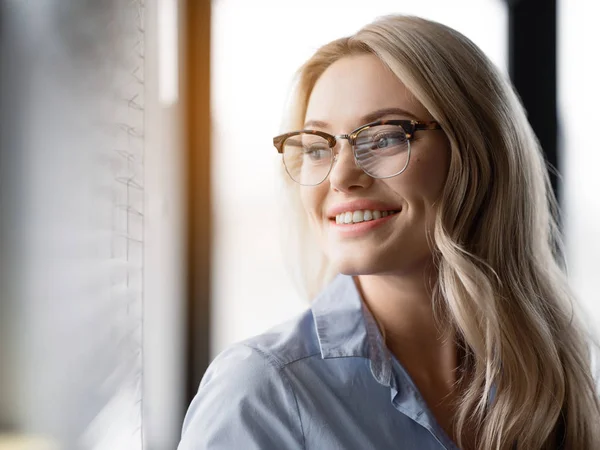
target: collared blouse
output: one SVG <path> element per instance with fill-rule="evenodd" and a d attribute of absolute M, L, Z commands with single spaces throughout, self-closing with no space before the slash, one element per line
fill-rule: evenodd
<path fill-rule="evenodd" d="M 352 278 L 339 274 L 303 314 L 265 333 L 229 347 L 216 357 L 207 370 L 185 417 L 179 450 L 252 450 L 256 449 L 269 450 L 363 450 L 388 449 L 419 450 L 458 450 L 456 446 L 437 422 L 405 368 L 387 348 L 375 320 L 363 301 Z"/>

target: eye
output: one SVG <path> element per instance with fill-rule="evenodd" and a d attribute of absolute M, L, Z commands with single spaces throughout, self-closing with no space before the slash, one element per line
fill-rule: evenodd
<path fill-rule="evenodd" d="M 406 132 L 401 127 L 390 125 L 381 125 L 368 128 L 359 133 L 355 141 L 356 148 L 359 153 L 366 152 L 382 153 L 385 151 L 398 151 L 407 146 Z"/>
<path fill-rule="evenodd" d="M 372 148 L 383 149 L 395 146 L 402 145 L 406 140 L 405 135 L 400 132 L 389 132 L 385 132 L 379 133 L 373 137 L 373 143 Z"/>
<path fill-rule="evenodd" d="M 318 162 L 328 160 L 330 156 L 330 152 L 328 148 L 313 148 L 309 147 L 304 149 L 304 156 L 314 162 Z"/>
<path fill-rule="evenodd" d="M 381 137 L 376 141 L 375 146 L 378 148 L 385 148 L 388 144 L 389 138 L 387 137 Z"/>

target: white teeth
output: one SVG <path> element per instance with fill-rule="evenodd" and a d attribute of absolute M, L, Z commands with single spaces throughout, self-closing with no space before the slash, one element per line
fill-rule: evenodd
<path fill-rule="evenodd" d="M 366 210 L 358 210 L 356 211 L 350 211 L 346 212 L 336 215 L 335 219 L 337 224 L 344 224 L 359 223 L 365 221 L 376 220 L 398 212 L 400 211 L 388 211 Z"/>
<path fill-rule="evenodd" d="M 358 210 L 360 211 L 355 211 L 353 214 L 353 219 L 352 219 L 354 223 L 362 222 L 364 218 L 364 216 L 363 211 Z"/>

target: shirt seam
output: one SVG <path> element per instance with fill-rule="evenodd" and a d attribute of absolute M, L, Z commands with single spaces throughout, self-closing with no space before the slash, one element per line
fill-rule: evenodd
<path fill-rule="evenodd" d="M 302 442 L 302 448 L 306 450 L 306 439 L 302 422 L 298 400 L 294 389 L 290 379 L 283 371 L 287 364 L 286 364 L 282 364 L 276 357 L 259 348 L 251 346 L 247 344 L 241 344 L 247 347 L 258 352 L 272 365 L 274 369 L 281 374 L 283 380 L 284 378 L 293 396 L 301 432 Z M 314 356 L 318 353 L 315 354 L 296 359 L 288 364 Z"/>

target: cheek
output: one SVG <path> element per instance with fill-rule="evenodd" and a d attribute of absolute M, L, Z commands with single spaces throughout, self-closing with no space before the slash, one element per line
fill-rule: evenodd
<path fill-rule="evenodd" d="M 305 213 L 310 214 L 314 200 L 312 198 L 311 192 L 305 187 L 300 187 L 300 197 L 302 205 L 304 209 Z"/>
<path fill-rule="evenodd" d="M 309 217 L 310 221 L 318 220 L 323 209 L 324 193 L 324 189 L 320 186 L 307 187 L 303 186 L 300 189 L 300 197 L 305 212 Z"/>
<path fill-rule="evenodd" d="M 428 204 L 434 203 L 441 193 L 446 181 L 449 160 L 448 149 L 443 147 L 424 156 L 418 156 L 411 160 L 409 167 L 403 175 L 407 175 L 402 180 L 403 185 L 413 198 L 420 198 Z"/>
<path fill-rule="evenodd" d="M 413 213 L 423 209 L 434 192 L 433 191 L 437 188 L 432 181 L 433 181 L 432 173 L 423 162 L 416 158 L 410 162 L 411 166 L 396 179 L 392 179 L 386 183 L 392 190 L 406 202 Z"/>

